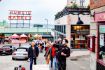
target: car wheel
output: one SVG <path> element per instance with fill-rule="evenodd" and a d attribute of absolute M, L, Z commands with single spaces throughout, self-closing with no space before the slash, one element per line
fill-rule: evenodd
<path fill-rule="evenodd" d="M 24 59 L 28 61 L 28 58 Z"/>
<path fill-rule="evenodd" d="M 15 58 L 12 58 L 12 60 L 15 60 Z"/>
<path fill-rule="evenodd" d="M 12 55 L 12 52 L 9 54 Z"/>

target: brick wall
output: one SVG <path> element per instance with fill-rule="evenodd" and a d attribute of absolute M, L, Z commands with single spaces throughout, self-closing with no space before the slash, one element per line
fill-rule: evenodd
<path fill-rule="evenodd" d="M 105 6 L 105 0 L 90 0 L 90 7 L 91 9 L 95 9 L 100 7 Z"/>

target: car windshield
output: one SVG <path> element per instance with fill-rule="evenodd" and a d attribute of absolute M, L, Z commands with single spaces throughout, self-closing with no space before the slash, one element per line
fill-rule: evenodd
<path fill-rule="evenodd" d="M 25 52 L 27 50 L 25 49 L 17 49 L 17 51 L 21 52 Z"/>
<path fill-rule="evenodd" d="M 4 46 L 2 47 L 12 47 L 8 45 Z"/>
<path fill-rule="evenodd" d="M 24 47 L 29 48 L 31 46 L 29 45 L 21 45 L 21 47 Z"/>

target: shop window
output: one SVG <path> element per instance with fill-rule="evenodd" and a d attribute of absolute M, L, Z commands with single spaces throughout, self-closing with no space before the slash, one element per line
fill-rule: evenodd
<path fill-rule="evenodd" d="M 91 52 L 95 52 L 95 38 L 97 37 L 93 36 L 88 36 L 87 41 L 88 48 Z"/>

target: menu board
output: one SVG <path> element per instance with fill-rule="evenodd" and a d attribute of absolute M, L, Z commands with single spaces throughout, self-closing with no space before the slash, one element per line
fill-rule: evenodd
<path fill-rule="evenodd" d="M 104 34 L 100 34 L 100 47 L 104 46 Z"/>
<path fill-rule="evenodd" d="M 92 38 L 90 38 L 90 48 L 92 48 Z"/>
<path fill-rule="evenodd" d="M 99 32 L 101 33 L 105 33 L 105 25 L 100 25 L 99 28 Z"/>

